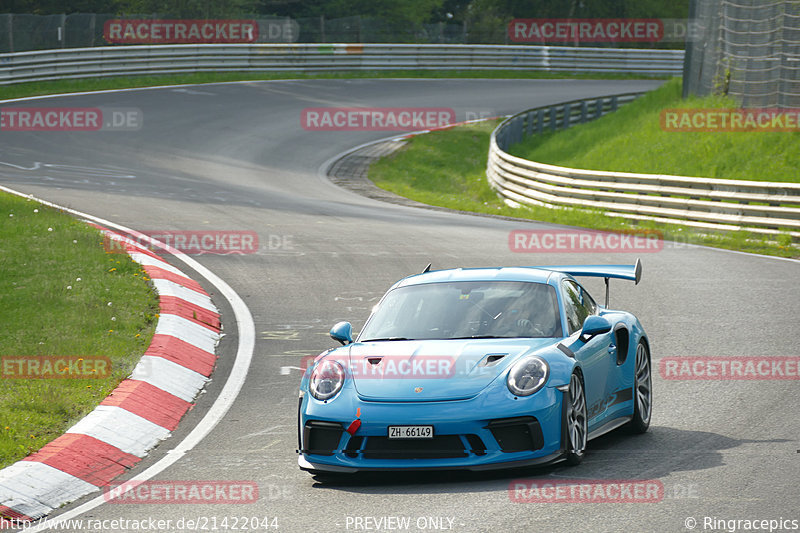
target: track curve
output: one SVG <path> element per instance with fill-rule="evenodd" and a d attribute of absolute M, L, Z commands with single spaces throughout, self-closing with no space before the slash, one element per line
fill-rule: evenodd
<path fill-rule="evenodd" d="M 104 505 L 83 516 L 87 519 L 164 519 L 236 516 L 278 516 L 281 531 L 355 531 L 355 517 L 410 516 L 413 531 L 419 518 L 438 517 L 454 531 L 586 530 L 686 531 L 686 519 L 733 519 L 799 519 L 797 478 L 800 468 L 798 381 L 666 381 L 655 375 L 655 408 L 650 433 L 637 437 L 612 434 L 592 442 L 583 465 L 486 474 L 379 475 L 324 486 L 296 468 L 296 398 L 299 373 L 280 370 L 332 345 L 326 330 L 338 320 L 352 320 L 358 330 L 374 302 L 392 282 L 433 262 L 436 267 L 631 261 L 628 254 L 515 254 L 508 250 L 508 231 L 541 225 L 390 205 L 363 198 L 320 179 L 316 171 L 328 158 L 363 142 L 386 136 L 385 132 L 309 132 L 300 127 L 300 113 L 306 107 L 451 107 L 459 120 L 475 114 L 504 114 L 561 101 L 652 88 L 658 82 L 567 80 L 308 80 L 219 84 L 58 97 L 6 105 L 134 107 L 140 109 L 145 123 L 140 131 L 79 133 L 2 132 L 0 183 L 141 230 L 248 230 L 258 232 L 263 248 L 251 255 L 197 257 L 199 262 L 228 282 L 251 309 L 258 336 L 249 377 L 225 419 L 195 448 L 157 477 L 162 480 L 252 480 L 260 484 L 260 501 L 249 505 Z M 613 285 L 611 305 L 632 311 L 641 319 L 651 337 L 654 363 L 666 356 L 766 356 L 799 355 L 794 333 L 800 308 L 800 263 L 694 247 L 667 246 L 662 252 L 644 255 L 645 275 L 639 287 Z M 666 490 L 661 503 L 620 504 L 514 503 L 507 492 L 513 478 L 660 479 Z M 173 438 L 131 476 L 168 451 L 212 403 L 230 369 L 235 338 L 221 344 L 219 367 L 207 392 Z M 602 294 L 601 285 L 586 283 L 591 293 Z M 233 314 L 220 302 L 224 321 Z"/>

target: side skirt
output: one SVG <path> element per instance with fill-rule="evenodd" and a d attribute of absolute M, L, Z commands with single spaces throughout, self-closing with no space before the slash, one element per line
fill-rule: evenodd
<path fill-rule="evenodd" d="M 600 427 L 590 432 L 587 440 L 591 440 L 598 437 L 610 432 L 624 425 L 632 420 L 632 416 L 626 416 L 614 419 L 606 423 Z"/>

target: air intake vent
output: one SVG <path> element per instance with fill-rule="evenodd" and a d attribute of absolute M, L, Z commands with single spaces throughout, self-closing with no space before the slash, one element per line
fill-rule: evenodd
<path fill-rule="evenodd" d="M 538 420 L 534 417 L 530 416 L 520 417 L 500 419 L 490 421 L 487 427 L 492 433 L 502 451 L 508 453 L 524 451 L 534 451 L 540 449 L 544 446 L 543 434 Z"/>
<path fill-rule="evenodd" d="M 507 353 L 497 353 L 495 354 L 487 354 L 479 365 L 479 366 L 484 367 L 492 366 L 496 364 L 508 355 Z"/>
<path fill-rule="evenodd" d="M 467 457 L 468 454 L 461 439 L 458 435 L 440 435 L 430 439 L 410 440 L 402 440 L 371 436 L 366 438 L 366 443 L 363 449 L 363 458 L 368 459 L 424 459 L 457 458 Z"/>
<path fill-rule="evenodd" d="M 341 424 L 332 422 L 311 420 L 306 422 L 303 432 L 303 442 L 305 446 L 304 453 L 332 456 L 338 445 L 344 430 Z"/>

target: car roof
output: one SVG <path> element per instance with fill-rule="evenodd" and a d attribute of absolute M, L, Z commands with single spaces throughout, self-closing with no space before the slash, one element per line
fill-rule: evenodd
<path fill-rule="evenodd" d="M 398 281 L 393 288 L 430 283 L 462 281 L 515 281 L 543 283 L 547 284 L 553 279 L 557 279 L 565 274 L 549 270 L 531 267 L 499 267 L 487 268 L 460 268 L 427 272 L 410 276 Z"/>

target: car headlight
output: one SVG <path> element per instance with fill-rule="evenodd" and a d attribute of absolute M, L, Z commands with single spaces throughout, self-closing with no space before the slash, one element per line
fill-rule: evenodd
<path fill-rule="evenodd" d="M 508 375 L 507 382 L 507 386 L 512 393 L 517 396 L 528 396 L 536 392 L 546 383 L 549 373 L 549 368 L 546 362 L 541 358 L 534 356 L 529 356 L 522 359 L 513 365 Z"/>
<path fill-rule="evenodd" d="M 314 368 L 309 381 L 309 389 L 312 396 L 318 400 L 323 401 L 327 400 L 335 396 L 341 389 L 344 383 L 345 377 L 345 371 L 341 364 L 332 360 L 323 360 Z"/>

